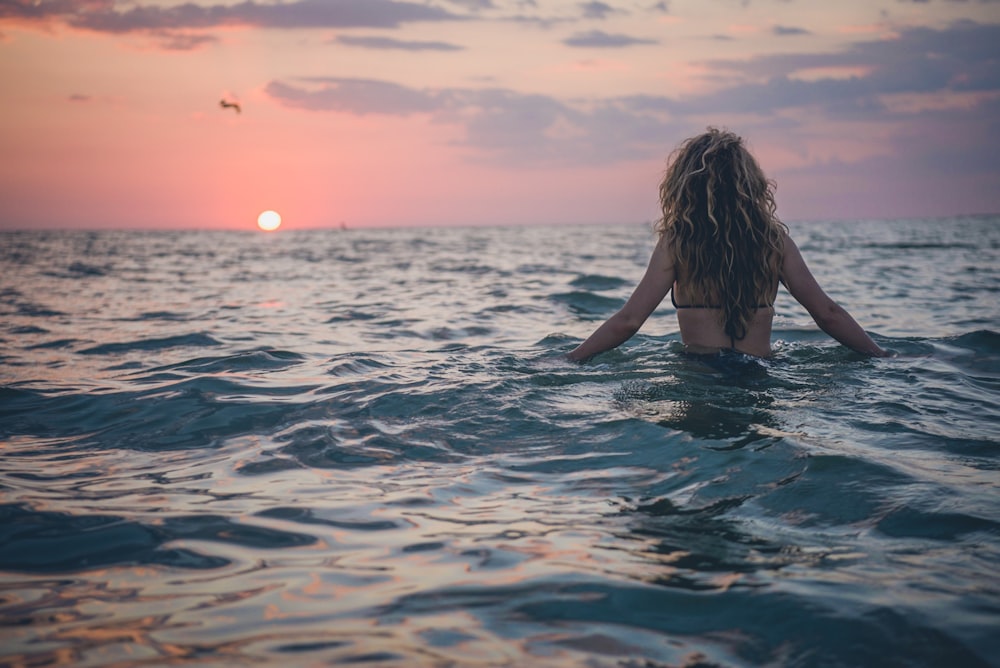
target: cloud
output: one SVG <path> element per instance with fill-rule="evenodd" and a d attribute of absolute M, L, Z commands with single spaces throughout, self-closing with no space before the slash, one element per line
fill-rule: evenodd
<path fill-rule="evenodd" d="M 41 23 L 56 19 L 64 18 L 80 12 L 95 10 L 107 10 L 113 7 L 113 3 L 107 1 L 99 3 L 68 0 L 48 0 L 37 2 L 33 0 L 3 0 L 0 4 L 0 21 L 23 22 L 36 22 Z"/>
<path fill-rule="evenodd" d="M 176 5 L 133 5 L 127 9 L 119 9 L 113 0 L 4 0 L 0 5 L 0 21 L 60 22 L 75 28 L 107 33 L 121 33 L 155 31 L 201 30 L 227 26 L 239 26 L 280 29 L 335 28 L 394 28 L 406 23 L 428 21 L 457 21 L 465 17 L 431 5 L 399 0 L 297 0 L 276 4 L 266 4 L 252 0 L 246 0 L 237 4 L 198 5 L 190 2 Z"/>
<path fill-rule="evenodd" d="M 463 88 L 415 89 L 384 81 L 340 78 L 303 78 L 290 81 L 273 81 L 266 86 L 265 93 L 284 106 L 320 112 L 338 112 L 358 115 L 379 114 L 403 117 L 421 114 L 433 122 L 457 125 L 464 129 L 464 138 L 456 145 L 475 149 L 483 161 L 522 165 L 561 164 L 565 165 L 604 164 L 659 155 L 663 149 L 663 138 L 670 136 L 675 124 L 661 114 L 663 108 L 653 103 L 644 106 L 631 99 L 599 101 L 584 108 L 575 108 L 554 97 L 497 88 L 475 89 Z"/>
<path fill-rule="evenodd" d="M 496 5 L 490 0 L 448 0 L 453 4 L 463 7 L 471 11 L 475 11 L 495 9 Z"/>
<path fill-rule="evenodd" d="M 764 114 L 790 107 L 821 105 L 832 112 L 865 109 L 881 109 L 880 96 L 903 93 L 964 92 L 1000 92 L 1000 62 L 995 44 L 1000 43 L 1000 25 L 963 21 L 945 29 L 913 28 L 900 31 L 896 38 L 856 43 L 839 52 L 825 53 L 774 54 L 743 60 L 718 60 L 701 63 L 711 71 L 740 77 L 749 81 L 684 101 L 678 110 L 685 113 L 712 112 L 747 112 Z M 827 77 L 807 80 L 796 75 L 802 71 L 842 68 L 852 70 L 856 73 L 846 78 Z"/>
<path fill-rule="evenodd" d="M 775 25 L 772 29 L 772 34 L 779 36 L 791 36 L 812 34 L 811 31 L 798 27 Z"/>
<path fill-rule="evenodd" d="M 594 30 L 583 33 L 577 33 L 563 41 L 564 45 L 581 48 L 621 48 L 635 45 L 658 44 L 657 40 L 637 38 L 619 34 L 611 34 L 598 30 Z"/>
<path fill-rule="evenodd" d="M 209 35 L 168 31 L 153 31 L 153 36 L 157 38 L 162 48 L 166 50 L 182 51 L 195 50 L 207 44 L 213 43 L 219 41 L 216 37 Z"/>
<path fill-rule="evenodd" d="M 606 165 L 625 161 L 645 159 L 664 155 L 666 138 L 680 136 L 679 124 L 656 114 L 637 113 L 617 100 L 602 101 L 584 108 L 574 108 L 557 99 L 542 95 L 527 95 L 507 90 L 464 91 L 452 99 L 463 105 L 462 114 L 450 114 L 451 120 L 462 120 L 466 135 L 458 145 L 475 149 L 474 155 L 484 162 L 526 166 L 585 166 Z"/>
<path fill-rule="evenodd" d="M 391 82 L 363 79 L 311 77 L 298 79 L 296 85 L 273 80 L 264 90 L 273 98 L 290 107 L 316 111 L 339 111 L 357 115 L 380 114 L 406 116 L 416 113 L 430 113 L 445 107 L 444 94 L 412 89 Z"/>
<path fill-rule="evenodd" d="M 336 38 L 336 42 L 344 45 L 372 49 L 415 51 L 454 51 L 463 50 L 465 47 L 444 42 L 434 41 L 412 41 L 398 40 L 393 38 L 376 36 L 359 36 L 341 35 Z"/>
<path fill-rule="evenodd" d="M 774 175 L 779 184 L 779 198 L 794 211 L 829 210 L 831 216 L 846 218 L 865 216 L 926 216 L 995 211 L 1000 207 L 1000 192 L 994 186 L 1000 176 L 1000 99 L 985 100 L 970 109 L 924 110 L 883 127 L 885 137 L 874 154 L 858 159 L 837 158 L 813 161 Z M 796 143 L 801 140 L 793 135 L 788 142 Z M 825 186 L 820 192 L 815 189 L 817 182 Z"/>
<path fill-rule="evenodd" d="M 581 3 L 579 4 L 585 18 L 592 19 L 605 19 L 608 14 L 612 14 L 621 11 L 603 2 L 595 1 Z"/>

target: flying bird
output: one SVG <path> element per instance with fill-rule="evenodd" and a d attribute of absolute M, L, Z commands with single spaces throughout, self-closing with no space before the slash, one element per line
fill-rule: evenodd
<path fill-rule="evenodd" d="M 224 109 L 231 108 L 235 109 L 236 113 L 241 113 L 241 108 L 239 104 L 235 102 L 228 102 L 223 98 L 220 102 L 220 107 Z"/>

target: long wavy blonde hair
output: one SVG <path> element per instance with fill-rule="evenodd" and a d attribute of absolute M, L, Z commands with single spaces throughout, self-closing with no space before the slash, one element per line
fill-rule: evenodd
<path fill-rule="evenodd" d="M 780 270 L 786 228 L 777 217 L 773 182 L 767 179 L 757 162 L 737 135 L 711 127 L 703 134 L 690 138 L 671 154 L 665 176 L 659 189 L 663 217 L 657 230 L 674 251 L 677 274 L 705 300 L 705 305 L 718 306 L 726 335 L 738 340 L 744 338 L 754 311 L 762 304 L 770 303 Z"/>

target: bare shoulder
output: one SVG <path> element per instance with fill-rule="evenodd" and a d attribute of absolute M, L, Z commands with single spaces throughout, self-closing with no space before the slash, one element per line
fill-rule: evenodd
<path fill-rule="evenodd" d="M 786 283 L 790 280 L 794 280 L 804 274 L 810 274 L 809 270 L 797 245 L 791 236 L 785 231 L 782 239 L 783 241 L 781 263 L 781 280 Z"/>
<path fill-rule="evenodd" d="M 783 230 L 781 238 L 782 244 L 782 251 L 785 256 L 790 252 L 798 254 L 799 252 L 798 246 L 790 234 L 787 230 Z"/>
<path fill-rule="evenodd" d="M 657 267 L 666 270 L 671 270 L 674 268 L 676 255 L 674 246 L 672 242 L 666 238 L 666 235 L 661 234 L 658 239 L 654 247 L 652 254 L 652 259 Z"/>

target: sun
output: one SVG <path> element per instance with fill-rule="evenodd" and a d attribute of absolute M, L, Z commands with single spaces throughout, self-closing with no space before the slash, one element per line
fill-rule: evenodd
<path fill-rule="evenodd" d="M 257 223 L 260 229 L 266 231 L 275 231 L 281 224 L 281 216 L 276 211 L 270 210 L 261 212 L 257 219 Z"/>

